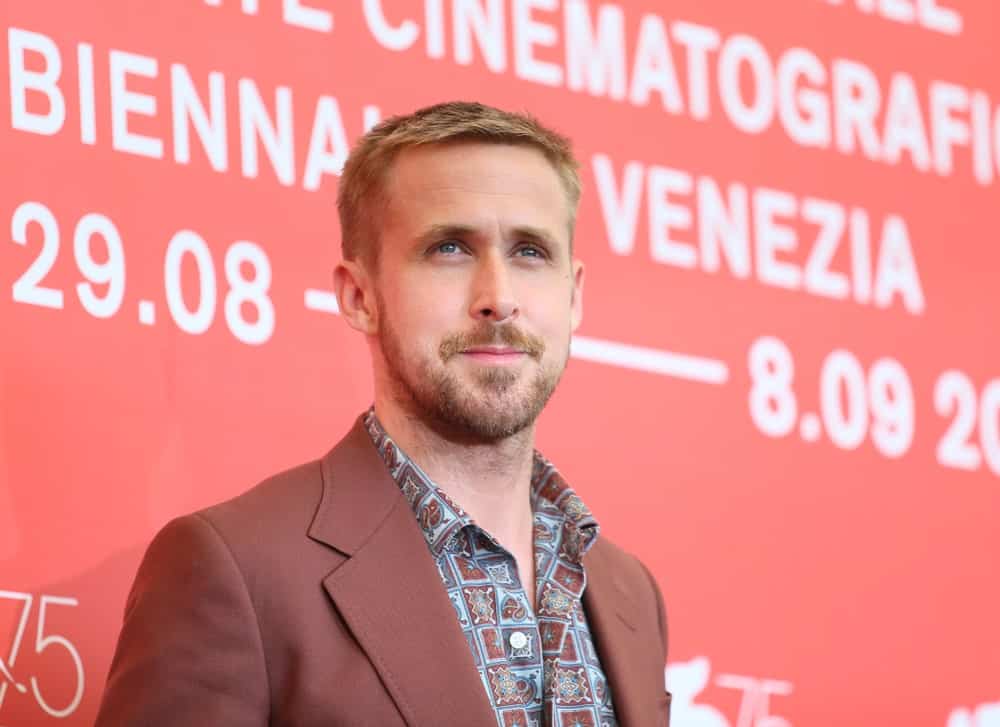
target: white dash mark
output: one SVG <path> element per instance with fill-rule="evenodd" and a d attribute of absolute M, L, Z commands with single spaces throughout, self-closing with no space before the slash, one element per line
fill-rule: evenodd
<path fill-rule="evenodd" d="M 339 307 L 336 296 L 333 292 L 325 290 L 315 289 L 306 289 L 304 295 L 305 308 L 335 314 L 339 314 Z"/>
<path fill-rule="evenodd" d="M 576 358 L 593 362 L 684 379 L 696 382 L 720 385 L 728 380 L 728 368 L 723 361 L 704 357 L 682 354 L 617 342 L 579 336 L 572 338 L 571 355 Z"/>
<path fill-rule="evenodd" d="M 144 300 L 139 301 L 138 312 L 139 320 L 141 324 L 150 326 L 155 324 L 155 305 L 152 301 Z"/>

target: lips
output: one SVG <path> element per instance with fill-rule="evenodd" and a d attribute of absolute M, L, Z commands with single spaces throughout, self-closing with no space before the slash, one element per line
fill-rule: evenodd
<path fill-rule="evenodd" d="M 510 355 L 518 355 L 524 353 L 522 350 L 510 347 L 500 346 L 476 346 L 463 350 L 462 353 L 467 354 L 482 354 L 499 356 Z"/>
<path fill-rule="evenodd" d="M 496 365 L 513 364 L 519 361 L 527 354 L 523 351 L 515 348 L 503 347 L 478 346 L 462 350 L 462 355 L 479 363 Z"/>
<path fill-rule="evenodd" d="M 541 338 L 508 324 L 498 326 L 485 323 L 470 331 L 448 335 L 441 341 L 438 351 L 441 360 L 446 362 L 456 355 L 462 355 L 468 359 L 477 359 L 484 362 L 509 363 L 520 362 L 525 355 L 540 361 L 546 346 Z"/>

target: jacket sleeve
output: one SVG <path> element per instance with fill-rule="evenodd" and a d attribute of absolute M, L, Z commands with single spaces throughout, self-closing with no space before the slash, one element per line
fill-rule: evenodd
<path fill-rule="evenodd" d="M 126 603 L 123 623 L 95 727 L 177 727 L 200 724 L 233 727 L 266 727 L 269 715 L 268 683 L 259 627 L 242 572 L 221 535 L 204 515 L 195 514 L 173 520 L 156 535 L 142 561 Z"/>

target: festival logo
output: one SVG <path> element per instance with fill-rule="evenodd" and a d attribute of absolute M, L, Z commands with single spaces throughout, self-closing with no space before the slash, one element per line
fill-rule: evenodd
<path fill-rule="evenodd" d="M 730 720 L 720 709 L 708 704 L 695 701 L 709 684 L 711 677 L 711 664 L 708 658 L 700 656 L 685 662 L 675 662 L 668 665 L 665 670 L 666 687 L 673 695 L 671 707 L 671 724 L 675 727 L 792 727 L 791 721 L 771 713 L 771 696 L 789 696 L 794 688 L 788 681 L 732 674 L 719 674 L 714 677 L 714 684 L 719 687 L 741 691 L 739 708 L 734 720 Z M 965 725 L 952 725 L 947 727 L 965 727 Z"/>
<path fill-rule="evenodd" d="M 1000 727 L 1000 701 L 981 704 L 974 708 L 956 708 L 950 714 L 947 723 L 947 727 Z"/>

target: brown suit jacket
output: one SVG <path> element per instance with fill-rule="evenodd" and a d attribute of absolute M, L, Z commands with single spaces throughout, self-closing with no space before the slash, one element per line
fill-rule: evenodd
<path fill-rule="evenodd" d="M 322 458 L 274 476 L 237 498 L 168 523 L 149 546 L 127 600 L 124 621 L 96 724 L 100 727 L 219 726 L 371 727 L 494 726 L 496 722 L 471 654 L 413 512 L 386 469 L 359 420 L 347 436 Z M 670 696 L 665 692 L 666 622 L 660 594 L 647 569 L 601 536 L 585 557 L 588 582 L 582 601 L 623 727 L 663 727 L 668 724 Z"/>

